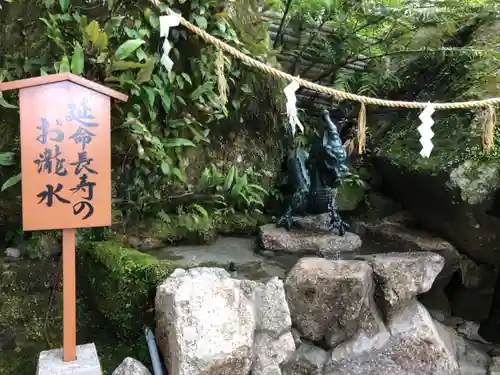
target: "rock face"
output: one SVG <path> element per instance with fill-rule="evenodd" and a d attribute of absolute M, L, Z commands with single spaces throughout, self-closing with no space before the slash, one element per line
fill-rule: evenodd
<path fill-rule="evenodd" d="M 150 371 L 140 362 L 138 360 L 128 357 L 123 360 L 123 361 L 115 370 L 112 375 L 151 375 Z"/>
<path fill-rule="evenodd" d="M 270 250 L 276 252 L 282 252 L 306 254 L 311 254 L 331 259 L 348 258 L 352 258 L 357 250 L 361 247 L 362 242 L 359 236 L 353 233 L 346 232 L 344 236 L 339 236 L 333 233 L 321 231 L 312 231 L 300 229 L 293 229 L 288 231 L 283 228 L 278 228 L 273 224 L 261 226 L 259 235 L 261 246 L 266 250 Z M 303 225 L 308 226 L 313 226 L 313 220 L 309 219 L 303 219 Z M 321 220 L 318 225 L 321 226 Z"/>
<path fill-rule="evenodd" d="M 348 337 L 350 331 L 356 330 L 359 318 L 365 297 L 372 287 L 372 272 L 367 263 L 360 261 L 337 261 L 333 262 L 326 259 L 325 258 L 302 258 L 290 272 L 285 283 L 285 289 L 293 323 L 307 339 L 315 341 L 322 340 L 330 329 L 335 332 L 336 338 L 329 338 L 337 343 Z"/>
<path fill-rule="evenodd" d="M 466 254 L 474 261 L 496 265 L 500 265 L 500 252 L 495 250 L 500 248 L 500 221 L 498 209 L 495 205 L 495 200 L 499 185 L 498 174 L 498 163 L 487 164 L 469 161 L 451 171 L 441 171 L 437 174 L 432 171 L 424 170 L 416 171 L 395 165 L 385 158 L 377 157 L 373 159 L 374 165 L 382 177 L 384 189 L 389 195 L 408 209 L 416 218 L 421 227 L 439 234 L 444 238 L 453 242 L 460 251 Z"/>
<path fill-rule="evenodd" d="M 168 371 L 170 375 L 201 375 L 212 374 L 216 375 L 237 374 L 247 375 L 251 370 L 254 375 L 281 374 L 280 366 L 295 350 L 295 342 L 291 330 L 291 317 L 286 300 L 283 282 L 275 277 L 264 284 L 253 281 L 233 279 L 225 270 L 217 268 L 193 268 L 188 271 L 177 269 L 157 290 L 155 305 L 157 316 L 157 338 L 159 347 L 165 358 Z"/>
<path fill-rule="evenodd" d="M 435 279 L 442 270 L 444 266 L 444 259 L 440 255 L 428 252 L 412 252 L 410 253 L 389 253 L 363 257 L 368 262 L 372 268 L 374 277 L 377 283 L 380 296 L 385 305 L 385 313 L 389 311 L 406 304 L 413 300 L 416 296 L 430 290 Z"/>

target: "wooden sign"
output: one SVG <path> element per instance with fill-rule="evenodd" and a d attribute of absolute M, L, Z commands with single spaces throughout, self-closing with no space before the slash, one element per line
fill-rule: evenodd
<path fill-rule="evenodd" d="M 127 96 L 95 83 L 69 73 L 62 73 L 0 84 L 0 92 L 19 88 L 20 116 L 23 231 L 63 229 L 63 251 L 64 361 L 76 360 L 76 292 L 75 269 L 75 228 L 111 226 L 111 153 L 110 130 L 110 98 L 127 101 Z"/>
<path fill-rule="evenodd" d="M 103 87 L 84 85 L 81 78 L 76 77 L 81 84 L 77 84 L 68 79 L 68 74 L 61 74 L 58 82 L 44 83 L 53 80 L 54 76 L 48 76 L 8 83 L 3 85 L 14 85 L 31 81 L 29 86 L 24 86 L 20 92 L 21 159 L 22 185 L 23 229 L 26 231 L 107 226 L 111 225 L 111 163 L 110 140 L 110 96 L 123 100 L 123 95 Z"/>

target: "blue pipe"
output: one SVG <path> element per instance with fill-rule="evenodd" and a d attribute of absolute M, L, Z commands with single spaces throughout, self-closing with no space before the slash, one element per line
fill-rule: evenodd
<path fill-rule="evenodd" d="M 144 327 L 145 338 L 147 342 L 153 368 L 154 375 L 163 375 L 162 364 L 160 360 L 159 354 L 156 343 L 155 337 L 153 333 L 149 327 Z"/>

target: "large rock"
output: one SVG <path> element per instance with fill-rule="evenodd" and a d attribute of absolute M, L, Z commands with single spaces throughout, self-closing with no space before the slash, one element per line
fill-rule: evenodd
<path fill-rule="evenodd" d="M 177 269 L 164 283 L 157 287 L 155 306 L 157 325 L 157 337 L 159 348 L 165 359 L 165 364 L 170 375 L 204 375 L 208 374 L 221 375 L 225 374 L 248 375 L 252 360 L 252 351 L 256 321 L 254 305 L 241 288 L 238 280 L 231 279 L 229 274 L 221 268 L 194 268 L 189 270 Z"/>
<path fill-rule="evenodd" d="M 385 246 L 392 247 L 394 252 L 433 252 L 442 256 L 445 261 L 444 267 L 435 281 L 435 288 L 441 289 L 445 287 L 449 282 L 454 273 L 459 269 L 461 260 L 461 255 L 451 243 L 441 238 L 433 236 L 426 232 L 420 230 L 410 229 L 406 226 L 414 225 L 413 217 L 407 213 L 401 213 L 388 217 L 381 222 L 366 225 L 367 235 L 374 239 L 384 243 Z"/>
<path fill-rule="evenodd" d="M 360 319 L 360 314 L 365 303 L 365 298 L 372 289 L 372 271 L 367 263 L 360 261 L 332 261 L 321 258 L 308 257 L 300 260 L 289 273 L 285 283 L 285 289 L 293 323 L 306 338 L 314 341 L 322 339 L 331 332 L 335 332 L 336 337 L 333 341 L 340 342 L 345 340 L 357 330 Z"/>
<path fill-rule="evenodd" d="M 387 324 L 392 337 L 390 341 L 383 349 L 369 353 L 368 355 L 351 357 L 339 360 L 332 358 L 325 367 L 324 375 L 385 375 L 389 374 L 408 375 L 459 375 L 459 367 L 454 354 L 445 343 L 441 337 L 432 319 L 424 307 L 416 301 L 399 310 Z"/>
<path fill-rule="evenodd" d="M 357 250 L 361 247 L 362 242 L 359 236 L 353 233 L 346 232 L 344 236 L 340 236 L 333 233 L 317 232 L 295 229 L 288 231 L 283 228 L 277 228 L 275 224 L 269 224 L 261 227 L 259 236 L 261 245 L 265 250 L 270 250 L 278 252 L 305 254 L 311 254 L 325 257 L 331 259 L 348 258 L 352 258 Z"/>
<path fill-rule="evenodd" d="M 111 375 L 151 375 L 150 371 L 145 367 L 142 363 L 135 359 L 130 357 L 126 357 L 123 361 L 114 371 Z"/>
<path fill-rule="evenodd" d="M 377 284 L 377 288 L 380 300 L 384 302 L 384 314 L 412 301 L 419 294 L 426 292 L 430 290 L 434 281 L 443 268 L 444 264 L 444 258 L 437 254 L 428 252 L 409 252 L 407 253 L 390 253 L 367 256 L 362 258 L 368 262 L 372 268 L 374 278 Z"/>

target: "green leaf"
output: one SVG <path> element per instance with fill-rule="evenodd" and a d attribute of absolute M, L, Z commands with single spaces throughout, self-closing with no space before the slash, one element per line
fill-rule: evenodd
<path fill-rule="evenodd" d="M 100 27 L 97 21 L 93 20 L 85 29 L 87 36 L 88 34 L 89 39 L 92 43 L 93 44 L 96 42 L 99 37 L 100 31 Z"/>
<path fill-rule="evenodd" d="M 114 32 L 117 30 L 121 23 L 124 18 L 124 16 L 114 16 L 116 17 L 111 17 L 106 23 L 104 27 L 104 32 L 109 36 L 110 36 L 117 33 Z"/>
<path fill-rule="evenodd" d="M 4 183 L 1 188 L 1 191 L 3 191 L 15 185 L 21 181 L 21 173 L 20 173 L 17 175 L 13 176 L 6 181 Z"/>
<path fill-rule="evenodd" d="M 148 98 L 148 102 L 151 107 L 153 107 L 155 100 L 156 96 L 156 92 L 155 91 L 152 87 L 142 86 L 142 88 L 146 91 Z"/>
<path fill-rule="evenodd" d="M 187 74 L 183 72 L 182 74 L 181 72 L 181 75 L 184 79 L 186 81 L 191 85 L 192 85 L 192 83 L 191 79 L 188 74 Z"/>
<path fill-rule="evenodd" d="M 61 10 L 64 12 L 66 12 L 69 6 L 69 0 L 59 0 L 60 6 L 61 6 Z"/>
<path fill-rule="evenodd" d="M 60 73 L 65 72 L 70 72 L 70 67 L 69 60 L 67 56 L 64 56 L 61 61 L 59 67 L 59 71 Z"/>
<path fill-rule="evenodd" d="M 193 204 L 190 206 L 202 216 L 205 218 L 208 218 L 209 216 L 209 215 L 206 209 L 200 205 L 198 204 Z"/>
<path fill-rule="evenodd" d="M 156 59 L 154 58 L 149 58 L 144 65 L 137 74 L 136 81 L 137 84 L 140 84 L 151 81 L 150 80 L 156 64 Z"/>
<path fill-rule="evenodd" d="M 212 82 L 208 81 L 201 85 L 196 88 L 191 94 L 191 99 L 195 100 L 205 93 L 211 91 L 213 84 Z"/>
<path fill-rule="evenodd" d="M 161 169 L 163 173 L 163 174 L 168 176 L 170 173 L 170 167 L 169 163 L 168 163 L 165 161 L 164 160 L 161 164 Z"/>
<path fill-rule="evenodd" d="M 244 185 L 244 184 L 241 180 L 234 184 L 235 185 L 231 188 L 230 195 L 233 199 L 234 199 L 240 196 L 242 196 L 242 192 Z"/>
<path fill-rule="evenodd" d="M 6 108 L 14 109 L 19 108 L 15 105 L 13 105 L 7 102 L 3 97 L 2 92 L 0 92 L 0 106 Z"/>
<path fill-rule="evenodd" d="M 164 147 L 168 148 L 177 147 L 184 147 L 182 146 L 191 147 L 195 147 L 196 145 L 191 141 L 187 139 L 179 138 L 175 138 L 177 139 L 168 140 L 164 143 Z"/>
<path fill-rule="evenodd" d="M 143 44 L 145 43 L 145 41 L 140 39 L 133 39 L 127 41 L 118 47 L 118 48 L 115 53 L 115 58 L 118 60 L 123 60 L 136 50 Z"/>
<path fill-rule="evenodd" d="M 12 152 L 2 152 L 4 153 L 0 153 L 0 165 L 3 166 L 10 166 L 15 164 L 14 159 L 15 154 Z"/>
<path fill-rule="evenodd" d="M 76 41 L 75 45 L 71 63 L 71 72 L 74 74 L 79 75 L 83 73 L 84 67 L 84 52 L 82 46 L 77 42 Z"/>
<path fill-rule="evenodd" d="M 114 4 L 114 0 L 108 0 L 108 9 L 110 12 L 113 8 Z"/>
<path fill-rule="evenodd" d="M 233 166 L 231 166 L 225 179 L 224 184 L 224 189 L 225 191 L 229 191 L 233 184 L 236 171 L 235 167 Z"/>
<path fill-rule="evenodd" d="M 268 191 L 259 185 L 255 184 L 249 184 L 248 187 L 253 190 L 257 190 L 261 192 L 262 193 L 267 195 L 268 193 Z"/>
<path fill-rule="evenodd" d="M 187 124 L 187 126 L 193 134 L 196 137 L 200 140 L 207 141 L 207 137 L 205 136 L 192 125 L 191 124 Z"/>
<path fill-rule="evenodd" d="M 96 40 L 93 44 L 99 51 L 103 51 L 107 50 L 108 46 L 108 37 L 106 33 L 104 32 L 99 32 L 98 38 Z"/>
<path fill-rule="evenodd" d="M 165 112 L 169 113 L 171 105 L 171 98 L 168 92 L 160 91 L 158 90 L 159 93 L 161 98 L 163 109 L 164 107 Z"/>
<path fill-rule="evenodd" d="M 147 60 L 148 57 L 144 51 L 140 48 L 136 51 L 136 56 L 139 61 Z"/>
<path fill-rule="evenodd" d="M 112 64 L 111 69 L 113 71 L 119 71 L 132 69 L 141 68 L 145 65 L 144 64 L 128 61 L 117 61 Z"/>
<path fill-rule="evenodd" d="M 204 17 L 200 16 L 196 16 L 195 19 L 195 21 L 199 28 L 206 29 L 208 25 L 207 19 Z"/>
<path fill-rule="evenodd" d="M 185 182 L 186 180 L 184 176 L 179 168 L 173 168 L 172 173 L 173 171 L 174 176 L 176 176 L 181 182 Z"/>
<path fill-rule="evenodd" d="M 149 22 L 151 26 L 153 29 L 157 29 L 160 24 L 159 17 L 153 12 L 152 11 L 149 18 Z"/>

